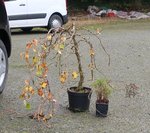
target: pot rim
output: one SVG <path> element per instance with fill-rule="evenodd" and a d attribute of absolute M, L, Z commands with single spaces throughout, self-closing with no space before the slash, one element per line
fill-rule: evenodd
<path fill-rule="evenodd" d="M 96 104 L 109 104 L 109 100 L 106 102 L 98 102 L 98 100 L 96 100 Z"/>
<path fill-rule="evenodd" d="M 75 86 L 73 87 L 67 88 L 67 92 L 76 93 L 92 93 L 92 88 L 88 87 L 82 87 L 85 89 L 90 91 L 85 92 L 81 92 L 71 91 L 71 88 L 78 88 Z"/>

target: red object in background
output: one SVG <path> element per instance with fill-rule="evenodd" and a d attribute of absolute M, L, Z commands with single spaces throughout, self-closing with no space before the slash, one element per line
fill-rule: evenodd
<path fill-rule="evenodd" d="M 108 12 L 107 15 L 109 17 L 116 17 L 116 14 L 113 12 Z"/>

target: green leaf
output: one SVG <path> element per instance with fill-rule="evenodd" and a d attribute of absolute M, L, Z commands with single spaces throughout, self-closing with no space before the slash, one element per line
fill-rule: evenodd
<path fill-rule="evenodd" d="M 29 109 L 27 110 L 31 109 L 31 107 L 30 103 L 26 103 L 26 109 Z"/>
<path fill-rule="evenodd" d="M 41 76 L 42 74 L 42 67 L 38 65 L 37 64 L 37 69 L 36 74 L 37 76 Z"/>
<path fill-rule="evenodd" d="M 64 44 L 60 44 L 59 48 L 62 50 L 64 49 L 65 45 Z"/>

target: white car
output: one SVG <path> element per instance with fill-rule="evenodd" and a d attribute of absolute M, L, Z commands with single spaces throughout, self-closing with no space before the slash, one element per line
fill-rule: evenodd
<path fill-rule="evenodd" d="M 66 0 L 5 0 L 5 4 L 7 12 L 9 18 L 10 28 L 20 28 L 24 31 L 28 31 L 32 30 L 33 27 L 45 27 L 49 29 L 51 28 L 55 28 L 60 27 L 68 21 L 67 10 L 67 5 Z"/>

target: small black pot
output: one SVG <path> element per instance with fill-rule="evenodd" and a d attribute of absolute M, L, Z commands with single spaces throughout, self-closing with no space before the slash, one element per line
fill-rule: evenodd
<path fill-rule="evenodd" d="M 107 103 L 102 103 L 96 102 L 96 116 L 101 117 L 106 117 L 108 112 L 108 108 L 109 102 Z"/>
<path fill-rule="evenodd" d="M 68 94 L 69 104 L 69 110 L 73 111 L 74 112 L 83 112 L 89 110 L 90 101 L 92 92 L 91 88 L 84 87 L 85 90 L 87 90 L 87 92 L 83 93 L 71 91 L 73 90 L 75 90 L 73 89 L 77 87 L 71 87 L 71 88 L 67 90 Z"/>

